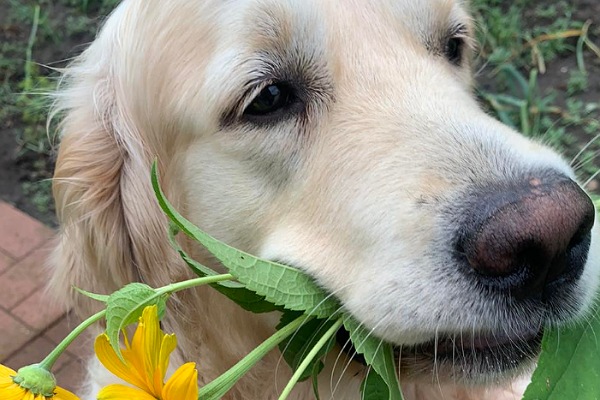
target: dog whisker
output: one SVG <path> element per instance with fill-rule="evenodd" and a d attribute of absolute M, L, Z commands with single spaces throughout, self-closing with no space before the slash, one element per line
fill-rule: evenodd
<path fill-rule="evenodd" d="M 578 158 L 582 156 L 585 152 L 594 142 L 600 138 L 600 134 L 597 134 L 585 144 L 573 158 L 570 163 L 571 167 L 576 168 L 574 165 Z"/>
<path fill-rule="evenodd" d="M 341 291 L 350 286 L 357 283 L 350 283 L 340 288 L 336 291 L 330 293 L 320 302 L 314 307 L 311 311 L 317 308 L 324 302 L 328 299 L 335 297 L 337 292 Z M 278 359 L 275 366 L 275 377 L 283 360 L 283 356 L 289 345 L 289 341 L 287 346 L 285 346 Z M 308 320 L 312 319 L 309 312 L 301 325 L 296 332 L 293 333 L 288 340 L 291 341 L 295 336 L 301 328 Z M 337 313 L 334 313 L 325 320 L 330 321 L 336 315 L 341 315 Z M 275 387 L 278 393 L 279 391 L 278 384 L 275 380 Z M 340 306 L 337 311 L 343 311 L 343 306 Z M 316 336 L 320 332 L 314 332 L 312 338 Z M 310 349 L 305 349 L 305 351 L 310 351 Z M 305 355 L 303 353 L 302 357 Z"/>
<path fill-rule="evenodd" d="M 588 178 L 583 184 L 584 187 L 587 187 L 600 173 L 600 169 L 597 171 Z"/>
<path fill-rule="evenodd" d="M 332 395 L 336 392 L 338 387 L 341 382 L 341 379 L 344 375 L 346 371 L 350 366 L 353 359 L 357 352 L 356 348 L 362 346 L 366 340 L 368 340 L 374 332 L 383 321 L 379 321 L 373 328 L 369 330 L 369 331 L 365 337 L 363 342 L 359 343 L 353 347 L 353 353 L 349 357 L 349 361 L 345 365 L 341 372 L 340 377 L 336 383 L 333 387 L 332 391 Z M 378 346 L 375 352 L 376 353 L 378 352 L 383 342 L 380 338 Z M 363 325 L 361 322 L 358 329 L 362 329 Z"/>

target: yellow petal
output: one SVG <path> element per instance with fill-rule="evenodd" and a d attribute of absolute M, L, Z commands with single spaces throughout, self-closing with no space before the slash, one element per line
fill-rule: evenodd
<path fill-rule="evenodd" d="M 143 360 L 144 337 L 145 325 L 142 317 L 139 318 L 138 324 L 132 338 L 130 345 L 130 349 L 133 354 L 135 354 L 136 359 Z"/>
<path fill-rule="evenodd" d="M 160 350 L 164 335 L 160 327 L 157 310 L 157 306 L 150 306 L 143 309 L 142 320 L 145 328 L 144 331 L 144 356 L 146 368 L 148 375 L 153 374 L 158 369 L 159 365 Z"/>
<path fill-rule="evenodd" d="M 140 318 L 131 342 L 128 339 L 125 331 L 124 330 L 125 349 L 122 349 L 123 358 L 127 361 L 128 366 L 131 370 L 132 374 L 136 375 L 140 383 L 136 384 L 139 388 L 149 392 L 153 390 L 152 378 L 148 376 L 145 365 L 144 341 L 143 340 L 145 328 L 145 325 L 141 317 Z"/>
<path fill-rule="evenodd" d="M 123 363 L 112 348 L 109 342 L 108 336 L 104 334 L 97 337 L 94 346 L 94 350 L 99 361 L 112 373 L 125 381 L 143 389 L 146 389 L 146 382 L 140 378 L 135 369 L 130 366 Z M 125 357 L 125 350 L 123 354 Z"/>
<path fill-rule="evenodd" d="M 104 335 L 100 336 L 96 339 L 95 349 L 98 358 L 107 369 L 117 376 L 140 389 L 152 398 L 160 398 L 164 390 L 164 378 L 168 368 L 170 355 L 176 347 L 177 343 L 175 335 L 167 335 L 161 330 L 158 315 L 158 310 L 156 306 L 152 306 L 144 308 L 138 324 L 130 343 L 125 336 L 125 349 L 121 349 L 125 364 L 120 360 L 110 345 L 108 337 Z M 172 386 L 171 391 L 186 393 L 190 390 L 197 390 L 197 373 L 192 366 L 183 369 L 179 374 L 174 374 L 175 381 L 194 375 L 194 386 L 187 389 L 176 389 L 180 385 Z M 173 397 L 173 400 L 178 400 L 178 397 Z"/>
<path fill-rule="evenodd" d="M 17 375 L 17 372 L 13 370 L 12 369 L 0 364 L 0 383 L 8 382 L 12 382 L 12 377 Z"/>
<path fill-rule="evenodd" d="M 144 309 L 137 329 L 132 340 L 132 351 L 135 355 L 135 360 L 141 360 L 143 367 L 135 366 L 140 369 L 140 373 L 144 378 L 149 392 L 158 397 L 162 391 L 164 375 L 160 375 L 159 365 L 160 351 L 163 337 L 165 336 L 160 327 L 158 316 L 157 306 L 149 306 Z"/>
<path fill-rule="evenodd" d="M 116 384 L 114 385 L 110 385 L 104 388 L 98 393 L 97 400 L 156 400 L 155 397 L 142 390 L 121 385 Z"/>
<path fill-rule="evenodd" d="M 147 360 L 147 350 L 148 344 L 146 340 L 147 336 L 146 333 L 148 325 L 143 316 L 139 320 L 138 325 L 134 333 L 131 343 L 131 349 L 126 353 L 132 362 L 132 366 L 138 373 L 143 382 L 143 386 L 138 386 L 149 392 L 154 392 L 154 371 L 149 369 L 148 366 L 152 362 Z M 157 395 L 159 393 L 153 393 Z"/>
<path fill-rule="evenodd" d="M 16 376 L 17 372 L 5 366 L 0 364 L 0 398 L 3 400 L 23 400 L 27 394 L 27 390 L 23 389 L 18 385 L 14 383 L 12 377 Z"/>
<path fill-rule="evenodd" d="M 26 390 L 15 384 L 4 387 L 0 386 L 0 392 L 2 400 L 23 400 L 27 394 L 26 395 Z"/>
<path fill-rule="evenodd" d="M 54 395 L 51 400 L 80 400 L 78 397 L 69 391 L 65 389 L 58 387 L 56 387 L 54 391 Z"/>
<path fill-rule="evenodd" d="M 135 385 L 145 390 L 150 390 L 151 386 L 148 386 L 145 369 L 143 356 L 143 352 L 139 351 L 141 349 L 138 348 L 134 349 L 122 349 L 122 353 L 123 357 L 126 361 L 127 367 L 132 375 L 136 376 L 139 382 L 140 383 Z"/>
<path fill-rule="evenodd" d="M 14 376 L 17 374 L 16 371 L 15 371 L 8 367 L 1 364 L 0 365 L 0 376 Z"/>
<path fill-rule="evenodd" d="M 168 381 L 165 386 L 162 393 L 162 400 L 197 400 L 198 396 L 198 388 L 196 364 L 192 362 L 183 365 L 177 369 L 173 375 Z"/>
<path fill-rule="evenodd" d="M 177 345 L 177 340 L 174 334 L 169 335 L 164 335 L 160 348 L 160 352 L 158 362 L 158 369 L 160 370 L 160 374 L 161 380 L 164 380 L 169 364 L 170 355 L 175 349 Z"/>

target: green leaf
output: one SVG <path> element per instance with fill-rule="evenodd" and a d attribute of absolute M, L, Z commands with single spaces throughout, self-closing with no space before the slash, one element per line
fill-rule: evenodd
<path fill-rule="evenodd" d="M 394 355 L 392 346 L 374 337 L 371 332 L 364 328 L 349 314 L 344 314 L 344 326 L 350 335 L 350 338 L 357 352 L 363 355 L 367 363 L 373 370 L 370 374 L 374 373 L 378 374 L 387 387 L 389 400 L 402 400 L 402 395 L 398 378 L 398 374 L 396 369 Z M 377 383 L 376 379 L 372 377 L 370 383 L 361 385 L 371 391 L 374 391 L 373 385 Z"/>
<path fill-rule="evenodd" d="M 186 234 L 203 245 L 210 252 L 234 275 L 251 290 L 264 297 L 267 301 L 291 310 L 302 311 L 320 318 L 330 318 L 340 310 L 339 304 L 335 299 L 328 295 L 309 277 L 297 269 L 277 263 L 261 259 L 234 248 L 208 235 L 178 213 L 165 197 L 159 185 L 155 161 L 152 167 L 152 184 L 160 206 L 172 221 Z"/>
<path fill-rule="evenodd" d="M 77 287 L 73 286 L 73 289 L 87 297 L 100 302 L 107 303 L 108 299 L 109 299 L 109 295 L 104 295 L 92 293 L 84 290 Z"/>
<path fill-rule="evenodd" d="M 370 368 L 365 378 L 362 383 L 360 388 L 361 396 L 361 400 L 379 400 L 383 399 L 390 398 L 389 391 L 388 387 L 386 383 L 381 377 L 380 375 Z"/>
<path fill-rule="evenodd" d="M 297 382 L 299 381 L 300 377 L 304 375 L 311 365 L 313 365 L 317 358 L 322 352 L 324 348 L 330 348 L 333 340 L 339 330 L 343 324 L 343 319 L 340 318 L 332 323 L 327 331 L 322 333 L 299 365 L 278 398 L 278 400 L 284 400 L 288 398 Z"/>
<path fill-rule="evenodd" d="M 169 242 L 172 248 L 177 251 L 182 258 L 192 270 L 195 273 L 201 277 L 208 276 L 218 275 L 218 272 L 198 262 L 189 256 L 183 249 L 175 237 L 181 231 L 177 225 L 174 222 L 170 221 L 168 235 Z M 232 281 L 220 282 L 227 287 L 237 288 L 241 288 L 245 287 L 241 283 Z"/>
<path fill-rule="evenodd" d="M 159 318 L 163 317 L 166 306 L 166 295 L 162 295 L 148 285 L 136 282 L 127 285 L 110 295 L 107 302 L 106 315 L 106 320 L 107 324 L 106 331 L 110 344 L 118 356 L 122 359 L 120 347 L 119 337 L 121 330 L 130 324 L 137 322 L 144 308 L 151 305 L 157 305 Z"/>
<path fill-rule="evenodd" d="M 261 313 L 282 310 L 281 308 L 265 300 L 264 296 L 261 296 L 252 291 L 245 288 L 241 283 L 233 281 L 225 281 L 214 283 L 209 285 L 224 295 L 244 309 L 256 313 Z M 212 276 L 218 275 L 217 272 L 199 263 L 188 255 L 181 247 L 174 237 L 179 230 L 177 227 L 171 227 L 169 235 L 169 239 L 172 247 L 178 252 L 180 256 L 186 263 L 199 277 Z"/>
<path fill-rule="evenodd" d="M 307 355 L 313 348 L 321 338 L 334 324 L 336 320 L 312 319 L 305 323 L 290 337 L 279 344 L 279 348 L 285 360 L 294 372 L 296 371 Z M 314 367 L 318 368 L 317 374 L 323 369 L 323 363 L 319 360 L 331 350 L 335 342 L 333 337 L 317 354 L 314 359 L 300 377 L 298 381 L 303 381 L 311 377 L 314 372 Z M 303 315 L 297 312 L 288 312 L 283 314 L 277 329 L 287 325 L 291 321 Z"/>
<path fill-rule="evenodd" d="M 600 314 L 598 308 L 591 319 L 574 326 L 550 330 L 545 333 L 542 344 L 542 352 L 538 361 L 538 365 L 532 377 L 532 381 L 529 385 L 524 395 L 524 400 L 589 400 L 600 399 L 600 339 L 597 335 L 600 331 Z"/>

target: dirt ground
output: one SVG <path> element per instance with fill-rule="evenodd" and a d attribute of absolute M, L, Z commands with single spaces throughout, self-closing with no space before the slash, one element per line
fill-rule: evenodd
<path fill-rule="evenodd" d="M 55 224 L 52 205 L 41 211 L 38 202 L 30 192 L 24 189 L 24 182 L 37 184 L 51 178 L 54 160 L 52 152 L 40 153 L 23 151 L 23 142 L 19 140 L 19 133 L 26 127 L 17 112 L 0 114 L 0 199 L 8 202 L 50 225 Z M 37 63 L 59 67 L 66 65 L 66 60 L 84 49 L 84 44 L 92 39 L 95 28 L 99 23 L 99 18 L 92 18 L 86 28 L 79 32 L 61 37 L 60 41 L 41 39 L 34 48 L 33 58 Z M 541 89 L 552 88 L 557 89 L 559 101 L 564 103 L 563 93 L 567 88 L 567 79 L 570 71 L 577 67 L 576 59 L 573 53 L 567 57 L 559 58 L 548 65 L 547 71 L 538 78 Z M 31 28 L 30 21 L 15 22 L 7 20 L 9 1 L 0 1 L 0 45 L 7 45 L 11 43 L 27 43 Z M 578 0 L 570 2 L 575 6 L 575 18 L 581 21 L 592 20 L 591 40 L 600 45 L 600 0 Z M 586 57 L 589 83 L 587 88 L 579 97 L 587 102 L 600 102 L 600 59 L 589 52 Z M 49 16 L 59 21 L 63 18 L 68 18 L 62 6 L 49 2 L 45 9 Z M 16 81 L 23 79 L 23 75 L 18 71 L 2 71 L 4 65 L 0 63 L 0 77 Z M 577 128 L 571 133 L 583 144 L 588 141 L 590 136 L 577 132 Z M 485 71 L 480 76 L 481 84 L 486 85 L 489 78 Z M 0 92 L 0 110 L 15 106 L 4 103 Z M 10 56 L 24 58 L 25 50 L 19 52 L 8 53 Z M 535 25 L 538 21 L 532 18 L 526 19 L 529 24 Z"/>
<path fill-rule="evenodd" d="M 539 81 L 541 88 L 554 88 L 558 90 L 559 96 L 565 92 L 568 73 L 577 68 L 576 57 L 572 56 L 560 58 L 552 62 L 545 74 L 540 75 Z M 590 20 L 592 22 L 590 39 L 597 44 L 600 43 L 600 0 L 577 0 L 571 2 L 575 7 L 575 19 L 582 21 Z M 585 61 L 588 72 L 588 89 L 578 96 L 582 100 L 588 102 L 600 102 L 600 58 L 590 53 L 586 53 Z M 531 24 L 535 24 L 535 20 L 531 20 Z"/>
<path fill-rule="evenodd" d="M 52 176 L 55 151 L 38 152 L 34 151 L 24 151 L 25 144 L 20 138 L 27 125 L 18 113 L 10 109 L 16 106 L 9 102 L 5 93 L 0 93 L 0 113 L 0 133 L 0 199 L 6 201 L 45 223 L 52 226 L 56 224 L 52 202 L 46 209 L 39 206 L 35 198 L 35 191 L 24 190 L 24 183 L 36 185 L 47 183 Z M 37 63 L 41 75 L 57 76 L 47 66 L 58 68 L 66 66 L 69 59 L 82 51 L 87 43 L 93 39 L 95 28 L 100 22 L 99 18 L 93 18 L 90 25 L 79 32 L 74 28 L 72 33 L 52 37 L 47 33 L 41 32 L 33 49 L 32 59 Z M 5 56 L 14 57 L 15 65 L 23 65 L 25 57 L 25 46 L 28 41 L 31 29 L 31 21 L 27 19 L 20 21 L 13 21 L 9 17 L 14 12 L 9 1 L 1 0 L 0 5 L 0 45 L 10 49 L 3 52 Z M 74 16 L 60 4 L 44 5 L 48 18 L 58 24 L 64 19 L 73 20 Z M 22 70 L 13 71 L 8 63 L 0 63 L 0 79 L 18 82 L 24 78 Z M 13 51 L 10 45 L 17 45 Z M 0 62 L 3 57 L 0 52 Z"/>

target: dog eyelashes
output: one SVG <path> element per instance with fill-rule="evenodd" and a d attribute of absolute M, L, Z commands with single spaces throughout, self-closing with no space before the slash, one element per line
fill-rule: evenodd
<path fill-rule="evenodd" d="M 237 116 L 243 122 L 259 126 L 270 125 L 278 123 L 298 115 L 302 113 L 305 108 L 305 104 L 298 94 L 298 89 L 288 81 L 272 81 L 264 83 L 248 93 L 245 101 L 239 109 L 242 112 Z"/>
<path fill-rule="evenodd" d="M 449 37 L 447 41 L 444 46 L 443 52 L 448 61 L 459 67 L 462 61 L 465 47 L 467 44 L 466 39 L 468 38 L 467 29 L 465 25 L 458 25 L 451 30 Z"/>
<path fill-rule="evenodd" d="M 279 83 L 274 83 L 267 86 L 254 98 L 244 111 L 243 115 L 258 116 L 266 116 L 274 113 L 288 106 L 297 99 L 291 86 L 283 81 Z"/>
<path fill-rule="evenodd" d="M 465 43 L 463 37 L 453 37 L 448 40 L 445 47 L 444 52 L 446 57 L 451 63 L 456 65 L 460 65 L 462 59 L 463 51 Z"/>

